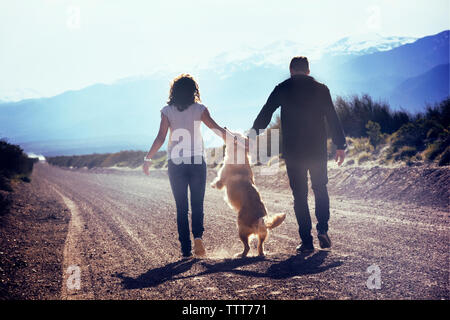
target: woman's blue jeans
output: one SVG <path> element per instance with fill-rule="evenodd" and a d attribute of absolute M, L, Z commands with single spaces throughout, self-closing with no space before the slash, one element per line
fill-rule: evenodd
<path fill-rule="evenodd" d="M 192 157 L 190 163 L 180 163 L 168 160 L 168 172 L 170 183 L 176 204 L 177 214 L 177 223 L 180 243 L 183 255 L 191 253 L 191 243 L 189 225 L 188 212 L 189 208 L 188 201 L 188 187 L 190 191 L 190 199 L 192 215 L 192 231 L 194 238 L 202 238 L 204 229 L 203 225 L 204 215 L 203 207 L 206 181 L 206 164 L 203 158 L 200 159 Z"/>

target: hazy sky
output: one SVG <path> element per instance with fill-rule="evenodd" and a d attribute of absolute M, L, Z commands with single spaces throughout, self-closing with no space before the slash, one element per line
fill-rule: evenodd
<path fill-rule="evenodd" d="M 280 40 L 290 40 L 313 46 L 338 40 L 348 35 L 376 32 L 385 35 L 411 36 L 418 37 L 434 34 L 449 28 L 450 13 L 449 0 L 315 0 L 278 0 L 184 0 L 180 1 L 170 0 L 21 0 L 7 1 L 1 0 L 0 8 L 0 98 L 20 94 L 27 96 L 38 95 L 53 95 L 69 89 L 76 89 L 98 82 L 108 82 L 128 76 L 150 73 L 157 69 L 166 70 L 192 71 L 198 63 L 206 61 L 223 52 L 233 52 L 244 46 L 261 48 Z"/>

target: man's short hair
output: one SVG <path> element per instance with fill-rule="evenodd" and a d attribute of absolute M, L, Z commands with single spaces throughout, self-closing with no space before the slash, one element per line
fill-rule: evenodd
<path fill-rule="evenodd" d="M 290 63 L 290 68 L 291 70 L 303 72 L 307 73 L 309 70 L 309 63 L 307 58 L 303 56 L 297 56 L 293 58 L 292 59 Z"/>

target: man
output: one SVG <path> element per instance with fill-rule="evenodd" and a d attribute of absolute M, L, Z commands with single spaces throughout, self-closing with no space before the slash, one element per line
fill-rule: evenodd
<path fill-rule="evenodd" d="M 290 64 L 291 77 L 283 82 L 276 86 L 254 122 L 252 129 L 259 133 L 259 129 L 265 129 L 270 122 L 273 114 L 277 108 L 281 106 L 282 153 L 285 160 L 288 176 L 294 199 L 294 209 L 299 227 L 299 232 L 302 243 L 297 248 L 297 252 L 309 254 L 314 251 L 313 240 L 311 233 L 312 225 L 307 200 L 308 189 L 307 172 L 309 171 L 315 198 L 315 210 L 319 243 L 321 248 L 331 248 L 331 242 L 328 235 L 329 205 L 329 199 L 326 185 L 328 181 L 327 172 L 327 138 L 325 121 L 328 123 L 333 143 L 337 146 L 336 160 L 340 166 L 343 162 L 345 157 L 346 140 L 332 101 L 329 90 L 325 85 L 318 82 L 310 76 L 309 64 L 306 57 L 294 57 Z"/>

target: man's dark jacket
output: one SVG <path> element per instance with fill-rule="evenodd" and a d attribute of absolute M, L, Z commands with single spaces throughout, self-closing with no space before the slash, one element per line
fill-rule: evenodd
<path fill-rule="evenodd" d="M 327 159 L 327 138 L 325 121 L 328 123 L 332 140 L 338 149 L 345 149 L 346 145 L 345 137 L 331 98 L 329 90 L 325 85 L 318 82 L 312 77 L 304 75 L 297 75 L 288 79 L 276 86 L 254 122 L 253 129 L 257 130 L 266 128 L 270 122 L 273 114 L 278 107 L 281 106 L 281 119 L 282 149 L 283 157 L 287 159 L 298 159 L 323 160 Z"/>

